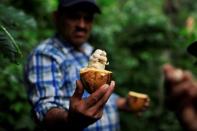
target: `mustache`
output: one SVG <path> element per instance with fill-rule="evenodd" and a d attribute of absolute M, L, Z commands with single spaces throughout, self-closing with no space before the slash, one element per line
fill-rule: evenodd
<path fill-rule="evenodd" d="M 75 29 L 75 32 L 82 32 L 86 33 L 88 30 L 86 28 L 82 28 L 78 27 Z"/>

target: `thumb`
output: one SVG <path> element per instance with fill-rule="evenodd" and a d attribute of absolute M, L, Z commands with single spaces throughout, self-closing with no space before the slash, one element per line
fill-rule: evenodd
<path fill-rule="evenodd" d="M 172 65 L 166 64 L 165 66 L 164 64 L 163 71 L 164 69 L 164 74 L 166 79 L 172 81 L 177 82 L 182 80 L 184 75 L 183 74 L 183 70 L 178 68 L 173 67 Z"/>
<path fill-rule="evenodd" d="M 163 71 L 165 75 L 167 75 L 172 72 L 174 71 L 174 67 L 173 66 L 169 64 L 165 64 L 163 67 Z"/>
<path fill-rule="evenodd" d="M 77 80 L 76 83 L 76 87 L 75 91 L 73 95 L 74 98 L 81 99 L 84 91 L 84 88 L 80 80 Z"/>

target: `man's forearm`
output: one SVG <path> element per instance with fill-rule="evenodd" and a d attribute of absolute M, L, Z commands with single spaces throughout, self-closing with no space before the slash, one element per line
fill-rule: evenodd
<path fill-rule="evenodd" d="M 88 117 L 76 112 L 69 111 L 59 108 L 53 108 L 49 110 L 46 115 L 43 122 L 44 126 L 47 131 L 52 131 L 57 130 L 59 131 L 64 130 L 68 130 L 81 131 L 89 125 L 90 125 L 90 123 L 88 119 L 92 119 L 91 120 L 94 118 L 88 118 Z M 93 123 L 92 121 L 91 123 Z M 95 123 L 95 120 L 94 121 Z"/>
<path fill-rule="evenodd" d="M 184 130 L 191 131 L 197 131 L 197 123 L 196 125 L 197 121 L 197 117 L 196 110 L 193 106 L 186 105 L 185 107 L 182 107 L 182 109 L 176 111 L 176 114 L 178 119 L 180 123 L 184 129 Z"/>
<path fill-rule="evenodd" d="M 58 130 L 58 131 L 65 130 L 75 130 L 79 131 L 83 129 L 82 127 L 78 126 L 78 124 L 73 121 L 76 121 L 71 119 L 73 118 L 70 118 L 68 111 L 65 110 L 60 108 L 53 108 L 49 110 L 46 115 L 43 122 L 45 129 L 47 129 L 47 131 L 51 131 Z"/>
<path fill-rule="evenodd" d="M 55 129 L 56 130 L 60 130 L 66 128 L 66 126 L 68 122 L 68 112 L 60 108 L 53 108 L 49 110 L 46 115 L 43 122 L 45 128 L 50 131 L 51 129 L 51 131 Z"/>
<path fill-rule="evenodd" d="M 116 103 L 119 110 L 127 111 L 128 109 L 126 107 L 126 98 L 121 97 L 117 99 Z"/>

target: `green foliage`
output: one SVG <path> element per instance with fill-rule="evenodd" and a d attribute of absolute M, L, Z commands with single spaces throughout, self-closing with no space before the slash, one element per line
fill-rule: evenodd
<path fill-rule="evenodd" d="M 169 14 L 165 14 L 164 9 L 164 2 L 156 0 L 152 0 L 147 3 L 141 0 L 126 0 L 122 1 L 114 1 L 109 5 L 103 4 L 103 14 L 99 18 L 98 25 L 94 30 L 92 40 L 97 48 L 105 48 L 110 55 L 110 68 L 113 72 L 114 79 L 116 80 L 116 92 L 122 96 L 126 96 L 129 90 L 131 90 L 146 93 L 151 97 L 151 106 L 149 111 L 145 113 L 139 118 L 134 115 L 128 115 L 128 113 L 121 113 L 121 118 L 122 130 L 145 130 L 149 131 L 155 130 L 166 131 L 170 130 L 177 131 L 182 130 L 175 116 L 165 108 L 163 102 L 164 98 L 163 79 L 161 67 L 166 63 L 170 63 L 174 65 L 185 69 L 189 69 L 195 73 L 192 58 L 187 54 L 186 49 L 189 43 L 197 38 L 196 35 L 196 28 L 194 28 L 192 32 L 188 33 L 185 24 L 186 20 L 194 10 L 188 10 L 187 6 L 182 4 L 179 11 L 176 16 Z M 195 14 L 191 16 L 195 18 Z"/>
<path fill-rule="evenodd" d="M 188 17 L 192 17 L 196 21 L 197 16 L 195 12 L 196 11 L 195 0 L 181 0 L 175 5 L 177 12 L 172 12 L 166 9 L 165 1 L 151 0 L 147 3 L 142 0 L 100 0 L 98 1 L 102 8 L 102 15 L 97 16 L 90 41 L 91 41 L 96 48 L 104 49 L 108 52 L 110 64 L 108 68 L 113 72 L 113 77 L 116 81 L 116 93 L 122 96 L 126 96 L 129 90 L 147 93 L 151 99 L 151 108 L 140 117 L 135 116 L 137 115 L 123 112 L 120 113 L 121 123 L 121 127 L 123 131 L 135 130 L 140 131 L 167 131 L 171 130 L 176 131 L 180 131 L 181 128 L 174 114 L 166 109 L 163 101 L 164 97 L 163 80 L 162 72 L 161 68 L 163 64 L 170 63 L 174 65 L 185 69 L 189 69 L 196 75 L 197 71 L 193 65 L 195 59 L 186 53 L 186 49 L 189 43 L 197 38 L 197 25 L 194 25 L 193 30 L 188 30 L 185 24 Z M 41 40 L 49 36 L 53 33 L 52 28 L 51 12 L 57 7 L 57 0 L 27 0 L 2 0 L 0 3 L 0 23 L 13 37 L 20 48 L 23 55 L 22 59 L 18 59 L 19 65 L 7 64 L 10 62 L 0 55 L 2 61 L 0 64 L 1 71 L 0 82 L 0 94 L 1 98 L 0 103 L 0 130 L 37 130 L 31 116 L 31 107 L 28 102 L 26 92 L 23 81 L 23 65 L 27 56 L 33 47 Z M 8 44 L 7 41 L 11 40 L 4 30 L 0 30 L 0 41 L 4 41 L 5 47 L 10 50 L 7 52 L 2 52 L 0 46 L 0 50 L 5 56 L 12 57 L 17 55 L 9 55 L 5 53 L 16 53 L 17 49 L 13 43 Z"/>
<path fill-rule="evenodd" d="M 34 130 L 34 124 L 32 118 L 31 120 L 30 111 L 31 109 L 27 100 L 27 96 L 26 91 L 23 84 L 23 77 L 22 73 L 24 56 L 26 53 L 22 50 L 26 47 L 21 45 L 31 38 L 35 39 L 30 31 L 36 27 L 36 23 L 34 19 L 26 14 L 22 11 L 14 8 L 14 7 L 3 5 L 5 4 L 0 4 L 0 48 L 1 56 L 0 54 L 1 61 L 0 65 L 1 71 L 0 82 L 1 80 L 0 86 L 0 90 L 1 90 L 0 94 L 1 98 L 0 103 L 0 130 Z M 18 65 L 14 64 L 10 64 L 10 60 L 18 63 Z M 30 48 L 31 47 L 31 43 L 29 43 Z M 27 37 L 28 32 L 29 36 Z M 20 50 L 19 48 L 20 45 Z M 23 58 L 22 56 L 23 53 Z"/>
<path fill-rule="evenodd" d="M 1 71 L 1 75 L 0 77 L 1 81 L 0 86 L 1 90 L 0 94 L 1 98 L 0 103 L 1 103 L 0 110 L 0 118 L 1 127 L 5 128 L 7 130 L 33 130 L 34 124 L 30 116 L 30 107 L 28 102 L 26 92 L 24 87 L 23 89 L 22 71 L 22 67 L 20 66 L 13 65 L 9 65 L 9 69 L 8 67 Z"/>
<path fill-rule="evenodd" d="M 19 37 L 20 33 L 16 33 L 19 31 L 17 30 L 23 30 L 26 28 L 35 28 L 36 26 L 34 19 L 33 19 L 28 16 L 23 12 L 15 9 L 11 7 L 8 7 L 2 4 L 0 4 L 0 16 L 1 14 L 0 21 L 0 41 L 1 45 L 0 46 L 1 55 L 2 55 L 6 58 L 10 59 L 11 61 L 15 62 L 20 58 L 22 57 L 22 53 L 20 49 L 19 50 L 19 46 L 18 42 L 15 41 L 15 38 Z M 14 12 L 16 13 L 13 13 Z"/>
<path fill-rule="evenodd" d="M 22 54 L 18 46 L 15 41 L 11 35 L 6 29 L 6 28 L 0 25 L 0 45 L 1 43 L 0 48 L 0 50 L 2 55 L 8 58 L 12 61 L 16 61 L 17 57 L 23 56 L 22 55 Z"/>
<path fill-rule="evenodd" d="M 0 20 L 2 24 L 6 27 L 9 27 L 9 29 L 17 30 L 18 29 L 23 29 L 27 28 L 27 27 L 31 29 L 31 28 L 35 28 L 36 24 L 35 20 L 31 17 L 24 13 L 24 11 L 20 10 L 18 10 L 14 8 L 11 6 L 7 6 L 3 4 L 0 3 L 0 13 L 1 17 Z M 24 24 L 21 24 L 22 23 Z"/>

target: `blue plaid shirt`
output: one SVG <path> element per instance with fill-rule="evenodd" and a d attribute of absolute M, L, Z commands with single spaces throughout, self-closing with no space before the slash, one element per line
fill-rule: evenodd
<path fill-rule="evenodd" d="M 79 76 L 80 69 L 86 66 L 89 60 L 89 57 L 94 49 L 87 43 L 83 44 L 82 48 L 84 52 L 80 52 L 75 50 L 70 44 L 62 40 L 55 36 L 44 41 L 36 48 L 34 50 L 30 55 L 28 59 L 27 63 L 25 67 L 25 82 L 27 83 L 28 95 L 31 103 L 32 103 L 34 111 L 38 119 L 42 121 L 44 117 L 48 110 L 54 107 L 57 107 L 65 109 L 69 109 L 69 99 L 73 94 L 76 87 L 76 80 L 80 79 L 80 74 Z M 104 109 L 102 118 L 96 122 L 86 128 L 85 131 L 115 131 L 119 130 L 119 118 L 116 105 L 116 100 L 118 96 L 112 94 L 107 103 Z M 82 98 L 88 97 L 90 95 L 85 91 Z"/>

